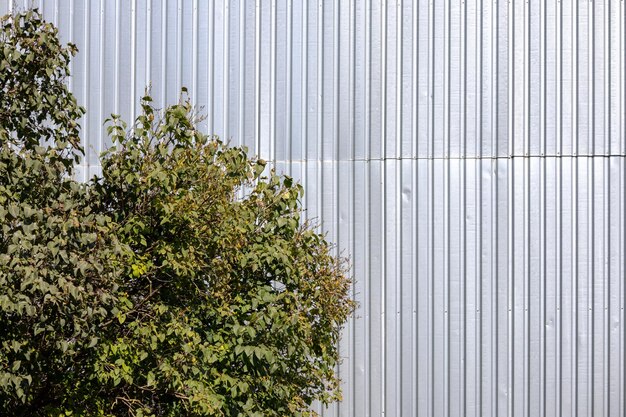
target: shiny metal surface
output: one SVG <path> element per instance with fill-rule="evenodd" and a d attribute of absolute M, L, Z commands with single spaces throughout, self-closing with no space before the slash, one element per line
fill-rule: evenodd
<path fill-rule="evenodd" d="M 626 6 L 623 1 L 499 1 L 379 0 L 345 1 L 60 0 L 18 1 L 0 0 L 0 13 L 34 4 L 59 25 L 62 38 L 76 43 L 81 51 L 73 62 L 71 88 L 88 111 L 83 123 L 88 153 L 81 170 L 84 177 L 99 172 L 97 154 L 107 143 L 101 123 L 113 112 L 132 119 L 147 83 L 158 105 L 176 102 L 180 87 L 187 86 L 193 100 L 207 115 L 202 128 L 248 148 L 304 183 L 306 211 L 353 262 L 354 295 L 361 305 L 342 339 L 344 401 L 322 412 L 324 416 L 625 416 L 626 181 Z"/>

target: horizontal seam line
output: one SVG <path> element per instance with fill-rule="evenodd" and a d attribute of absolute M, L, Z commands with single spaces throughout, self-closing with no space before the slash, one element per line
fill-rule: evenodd
<path fill-rule="evenodd" d="M 392 161 L 415 160 L 499 160 L 522 159 L 575 159 L 582 158 L 586 159 L 593 158 L 626 158 L 626 155 L 616 154 L 610 154 L 608 155 L 527 155 L 497 156 L 469 157 L 399 157 L 351 159 L 303 159 L 277 160 L 271 161 L 275 163 L 304 162 L 377 162 Z"/>

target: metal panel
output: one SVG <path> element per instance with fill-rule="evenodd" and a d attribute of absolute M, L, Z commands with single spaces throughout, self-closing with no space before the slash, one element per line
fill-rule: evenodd
<path fill-rule="evenodd" d="M 341 344 L 344 401 L 325 410 L 316 407 L 324 416 L 468 416 L 625 415 L 626 187 L 626 6 L 619 0 L 584 2 L 429 1 L 249 0 L 110 0 L 0 0 L 0 12 L 39 5 L 47 18 L 59 24 L 62 39 L 75 42 L 81 51 L 73 62 L 70 86 L 88 110 L 82 126 L 88 152 L 80 171 L 83 179 L 99 171 L 97 153 L 108 143 L 101 123 L 112 111 L 132 119 L 147 84 L 160 107 L 176 101 L 182 85 L 207 115 L 201 128 L 248 148 L 305 185 L 305 211 L 353 261 L 354 295 L 361 305 L 347 326 Z"/>

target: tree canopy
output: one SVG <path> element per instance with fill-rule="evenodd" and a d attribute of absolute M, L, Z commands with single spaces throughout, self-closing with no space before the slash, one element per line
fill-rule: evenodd
<path fill-rule="evenodd" d="M 354 308 L 345 262 L 335 256 L 333 246 L 301 217 L 302 187 L 290 178 L 267 172 L 264 161 L 249 157 L 244 148 L 230 147 L 196 129 L 194 110 L 187 98 L 165 109 L 155 109 L 149 96 L 142 98 L 142 114 L 128 126 L 114 114 L 106 125 L 113 145 L 101 155 L 102 175 L 83 184 L 72 179 L 73 169 L 84 153 L 79 140 L 79 121 L 84 112 L 67 88 L 68 64 L 77 47 L 59 43 L 57 30 L 35 10 L 2 17 L 0 26 L 0 415 L 26 416 L 307 416 L 313 400 L 328 404 L 341 398 L 335 370 L 339 360 L 337 344 L 342 326 Z"/>

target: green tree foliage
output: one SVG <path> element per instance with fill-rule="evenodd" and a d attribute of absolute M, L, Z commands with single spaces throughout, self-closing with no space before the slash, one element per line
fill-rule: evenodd
<path fill-rule="evenodd" d="M 299 218 L 302 187 L 287 176 L 264 175 L 265 161 L 248 158 L 245 149 L 229 147 L 195 129 L 193 108 L 186 99 L 160 112 L 144 97 L 142 113 L 129 128 L 115 115 L 107 124 L 113 146 L 102 155 L 102 176 L 84 185 L 71 180 L 72 168 L 82 153 L 78 138 L 78 121 L 83 112 L 64 84 L 74 47 L 60 45 L 55 28 L 42 21 L 37 11 L 2 18 L 0 38 L 0 338 L 0 415 L 22 416 L 306 416 L 312 400 L 330 403 L 340 397 L 335 371 L 339 358 L 337 344 L 341 327 L 353 309 L 345 264 L 333 255 L 332 245 Z"/>
<path fill-rule="evenodd" d="M 99 333 L 99 323 L 109 315 L 108 311 L 115 306 L 112 263 L 106 261 L 114 249 L 109 219 L 97 211 L 97 199 L 88 187 L 69 180 L 73 163 L 82 150 L 78 146 L 78 119 L 84 114 L 64 85 L 68 62 L 75 48 L 60 46 L 55 28 L 41 21 L 39 14 L 28 13 L 0 19 L 0 341 L 0 414 L 9 416 L 34 415 L 58 401 L 71 401 L 74 382 L 90 374 L 93 367 L 92 339 Z"/>

